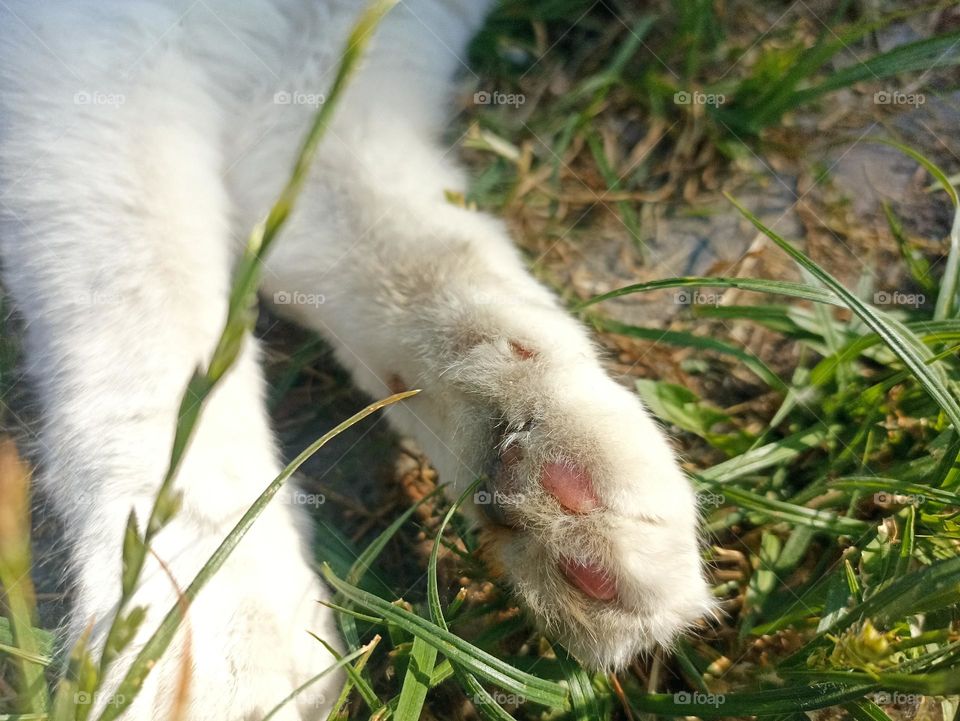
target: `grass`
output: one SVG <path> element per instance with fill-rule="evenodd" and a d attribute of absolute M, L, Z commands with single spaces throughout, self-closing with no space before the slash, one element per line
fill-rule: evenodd
<path fill-rule="evenodd" d="M 457 512 L 473 489 L 451 505 L 429 492 L 361 546 L 339 535 L 328 537 L 321 558 L 347 651 L 337 663 L 348 675 L 332 718 L 457 718 L 465 698 L 482 719 L 631 719 L 667 717 L 800 719 L 817 708 L 851 719 L 956 718 L 960 704 L 960 392 L 958 289 L 960 282 L 960 224 L 955 222 L 948 244 L 917 242 L 891 207 L 873 221 L 889 227 L 902 261 L 903 286 L 852 290 L 730 196 L 728 212 L 740 214 L 794 270 L 801 282 L 755 277 L 680 277 L 633 284 L 593 298 L 571 298 L 571 307 L 604 336 L 696 353 L 697 367 L 679 382 L 644 378 L 635 389 L 683 444 L 708 533 L 707 555 L 723 617 L 617 675 L 591 674 L 528 624 L 507 593 L 476 560 L 478 537 Z M 770 30 L 755 49 L 729 7 L 697 0 L 637 13 L 624 3 L 507 2 L 476 41 L 477 68 L 498 90 L 530 97 L 523 116 L 485 108 L 465 140 L 479 174 L 470 196 L 453 200 L 499 210 L 515 220 L 536 216 L 536 231 L 564 220 L 564 206 L 594 203 L 573 198 L 578 184 L 607 199 L 642 258 L 645 226 L 637 204 L 698 197 L 710 184 L 696 179 L 708 167 L 732 174 L 744 149 L 761 154 L 794 113 L 816 113 L 825 94 L 868 78 L 867 95 L 891 73 L 957 62 L 950 33 L 886 52 L 870 50 L 874 33 L 922 8 L 865 17 L 841 3 L 831 34 L 800 16 Z M 64 679 L 56 682 L 48 635 L 35 628 L 30 588 L 16 580 L 27 561 L 23 512 L 0 516 L 0 560 L 9 622 L 0 626 L 0 653 L 10 662 L 11 718 L 83 719 L 89 708 L 75 699 L 95 693 L 104 671 L 130 638 L 143 612 L 124 603 L 104 655 L 94 659 L 79 645 Z M 265 223 L 256 230 L 238 272 L 228 322 L 209 368 L 199 370 L 186 392 L 168 477 L 172 477 L 205 398 L 228 367 L 250 328 L 260 258 L 290 212 L 310 157 L 363 43 L 356 43 L 306 143 L 293 178 Z M 312 444 L 273 481 L 183 595 L 123 682 L 124 704 L 130 702 L 194 596 L 291 473 L 332 436 L 401 395 L 364 409 Z M 722 303 L 692 306 L 679 327 L 645 327 L 618 319 L 612 300 L 708 288 L 722 291 Z M 132 520 L 123 549 L 125 600 L 136 580 L 152 537 L 177 510 L 177 498 L 165 482 L 145 529 Z M 417 588 L 381 562 L 382 556 L 404 534 L 432 538 Z M 609 134 L 610 123 L 645 117 L 666 141 L 633 159 Z M 715 331 L 749 326 L 761 329 L 792 350 L 787 363 Z M 25 476 L 11 460 L 0 477 L 0 509 L 21 506 Z M 898 146 L 945 188 L 944 203 L 958 203 L 945 173 L 916 151 Z M 710 396 L 699 379 L 746 370 L 732 392 Z M 876 307 L 874 292 L 925 293 L 923 303 Z M 730 97 L 716 106 L 673 103 L 676 93 Z M 863 63 L 842 69 L 834 61 L 847 52 L 860 52 Z M 740 58 L 735 71 L 719 78 L 718 60 Z M 123 709 L 115 704 L 99 718 L 108 721 Z M 551 95 L 551 81 L 568 90 Z M 285 373 L 284 390 L 297 382 Z"/>
<path fill-rule="evenodd" d="M 566 689 L 565 701 L 549 700 L 548 690 L 490 660 L 484 651 L 504 650 L 504 634 L 489 634 L 509 601 L 504 595 L 473 610 L 489 619 L 488 641 L 462 657 L 466 644 L 445 633 L 449 618 L 466 613 L 455 597 L 445 612 L 436 587 L 438 549 L 456 547 L 440 525 L 428 567 L 427 601 L 406 610 L 326 575 L 347 600 L 376 617 L 368 629 L 393 638 L 392 665 L 408 668 L 395 701 L 455 674 L 469 697 L 478 701 L 473 675 L 497 686 L 505 697 L 527 701 L 508 710 L 518 718 L 537 718 L 549 704 L 566 718 L 603 719 L 616 707 L 621 715 L 796 718 L 801 711 L 839 706 L 852 718 L 886 719 L 899 706 L 952 719 L 960 689 L 960 637 L 957 614 L 960 591 L 957 510 L 960 500 L 960 442 L 955 432 L 960 322 L 955 315 L 956 299 L 944 301 L 952 317 L 942 321 L 923 308 L 895 319 L 850 294 L 829 274 L 761 224 L 762 231 L 821 283 L 806 285 L 747 279 L 679 278 L 637 286 L 593 299 L 590 305 L 613 296 L 683 287 L 735 286 L 787 298 L 787 302 L 757 306 L 722 306 L 724 317 L 765 324 L 811 350 L 816 361 L 795 372 L 772 423 L 756 431 L 683 388 L 655 381 L 638 382 L 638 390 L 665 421 L 700 437 L 727 459 L 694 473 L 715 547 L 713 561 L 720 571 L 733 555 L 748 568 L 734 581 L 716 586 L 731 618 L 680 643 L 671 660 L 660 659 L 672 677 L 652 694 L 641 673 L 610 677 L 586 674 L 557 647 L 541 647 L 512 659 L 515 669 L 534 670 L 540 680 L 560 680 Z M 792 314 L 804 315 L 799 299 L 843 310 L 806 316 L 803 325 L 789 322 Z M 511 718 L 487 692 L 475 706 L 487 718 Z M 434 672 L 435 655 L 423 660 L 424 641 L 452 662 L 440 674 Z M 392 701 L 378 700 L 361 713 L 388 714 Z M 469 550 L 475 543 L 468 532 L 458 539 Z M 615 332 L 629 335 L 635 328 L 618 323 Z M 609 329 L 610 321 L 595 315 L 598 326 Z"/>

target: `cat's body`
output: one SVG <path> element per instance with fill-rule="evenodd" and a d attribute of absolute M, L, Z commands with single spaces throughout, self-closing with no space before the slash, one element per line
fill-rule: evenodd
<path fill-rule="evenodd" d="M 26 323 L 26 365 L 43 410 L 40 483 L 65 523 L 77 586 L 71 638 L 93 622 L 93 642 L 101 641 L 119 595 L 121 539 L 131 506 L 144 520 L 166 467 L 179 400 L 192 370 L 209 357 L 223 324 L 233 259 L 280 189 L 362 4 L 351 0 L 88 0 L 45 2 L 10 0 L 0 7 L 0 236 L 5 283 Z M 417 438 L 455 494 L 490 469 L 511 526 L 495 532 L 494 553 L 523 602 L 553 635 L 591 665 L 622 666 L 641 648 L 668 641 L 710 605 L 697 551 L 694 498 L 666 443 L 635 397 L 604 374 L 585 332 L 526 271 L 499 221 L 449 204 L 443 191 L 464 189 L 463 175 L 438 140 L 447 119 L 449 79 L 463 64 L 465 46 L 484 18 L 486 2 L 407 0 L 386 17 L 361 71 L 345 94 L 296 212 L 267 260 L 263 295 L 281 313 L 326 336 L 360 388 L 379 398 L 402 386 L 425 390 L 388 414 L 399 431 Z M 256 719 L 331 660 L 305 630 L 336 640 L 330 612 L 316 601 L 328 595 L 307 564 L 303 513 L 287 497 L 274 503 L 191 608 L 187 628 L 152 674 L 130 718 L 166 718 L 187 638 L 192 661 L 188 719 Z M 153 547 L 182 587 L 280 467 L 264 406 L 257 343 L 248 338 L 240 359 L 209 402 L 177 480 L 184 506 Z M 172 582 L 151 556 L 137 601 L 150 606 L 145 634 L 176 598 Z M 313 718 L 332 702 L 332 681 L 317 684 L 279 718 Z"/>

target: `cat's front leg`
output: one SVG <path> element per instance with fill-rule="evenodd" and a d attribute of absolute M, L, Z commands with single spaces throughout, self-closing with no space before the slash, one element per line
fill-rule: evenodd
<path fill-rule="evenodd" d="M 381 214 L 364 236 L 344 248 L 335 270 L 322 258 L 311 269 L 308 233 L 294 232 L 272 258 L 268 294 L 288 301 L 277 307 L 328 336 L 361 385 L 376 397 L 405 388 L 423 388 L 423 393 L 388 412 L 401 431 L 416 437 L 456 496 L 482 475 L 490 480 L 475 497 L 474 514 L 489 527 L 494 561 L 541 624 L 583 661 L 594 667 L 623 667 L 640 650 L 670 641 L 711 607 L 698 549 L 696 499 L 664 436 L 634 394 L 608 377 L 586 332 L 526 270 L 499 221 L 444 203 L 403 202 L 403 197 L 373 190 L 363 195 L 368 212 Z M 323 296 L 324 303 L 297 303 L 297 299 Z"/>

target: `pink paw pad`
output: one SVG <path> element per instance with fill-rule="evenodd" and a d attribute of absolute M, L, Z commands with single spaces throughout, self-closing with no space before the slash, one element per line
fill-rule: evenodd
<path fill-rule="evenodd" d="M 586 564 L 569 559 L 563 559 L 560 564 L 561 570 L 569 581 L 587 595 L 597 600 L 606 601 L 613 600 L 617 595 L 617 588 L 614 580 L 601 566 L 594 564 Z"/>
<path fill-rule="evenodd" d="M 575 513 L 585 513 L 600 508 L 600 503 L 595 493 L 591 477 L 584 469 L 563 463 L 546 463 L 541 472 L 541 483 L 544 488 L 557 499 L 564 508 Z"/>

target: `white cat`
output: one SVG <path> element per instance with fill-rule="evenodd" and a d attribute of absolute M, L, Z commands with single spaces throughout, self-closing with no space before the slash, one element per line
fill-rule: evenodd
<path fill-rule="evenodd" d="M 246 236 L 280 189 L 363 3 L 353 0 L 4 0 L 0 5 L 0 245 L 7 286 L 26 325 L 26 363 L 43 411 L 40 483 L 65 521 L 77 586 L 71 639 L 93 621 L 94 641 L 101 641 L 119 595 L 121 538 L 130 508 L 145 518 L 167 463 L 179 399 L 192 370 L 208 358 L 224 321 L 231 266 Z M 697 548 L 695 498 L 667 443 L 636 397 L 606 375 L 585 330 L 527 273 L 500 220 L 449 204 L 443 191 L 465 189 L 464 174 L 438 139 L 446 124 L 451 76 L 464 67 L 465 45 L 482 22 L 489 3 L 475 0 L 403 0 L 384 21 L 322 144 L 301 202 L 267 261 L 263 297 L 280 313 L 325 336 L 360 387 L 376 398 L 402 387 L 424 389 L 419 396 L 387 411 L 397 430 L 418 439 L 455 495 L 490 469 L 506 523 L 492 524 L 496 559 L 525 605 L 547 631 L 591 667 L 621 667 L 643 648 L 667 643 L 711 606 Z M 329 595 L 308 566 L 301 509 L 280 501 L 272 505 L 189 611 L 192 672 L 187 719 L 256 719 L 332 659 L 305 631 L 336 641 L 331 612 L 316 602 Z M 185 505 L 153 549 L 183 587 L 280 466 L 264 403 L 258 345 L 253 338 L 208 405 L 177 480 Z M 167 718 L 185 637 L 182 632 L 125 718 Z M 176 597 L 170 580 L 151 556 L 136 602 L 150 605 L 147 634 Z M 336 677 L 310 691 L 280 719 L 315 718 L 334 700 Z"/>

